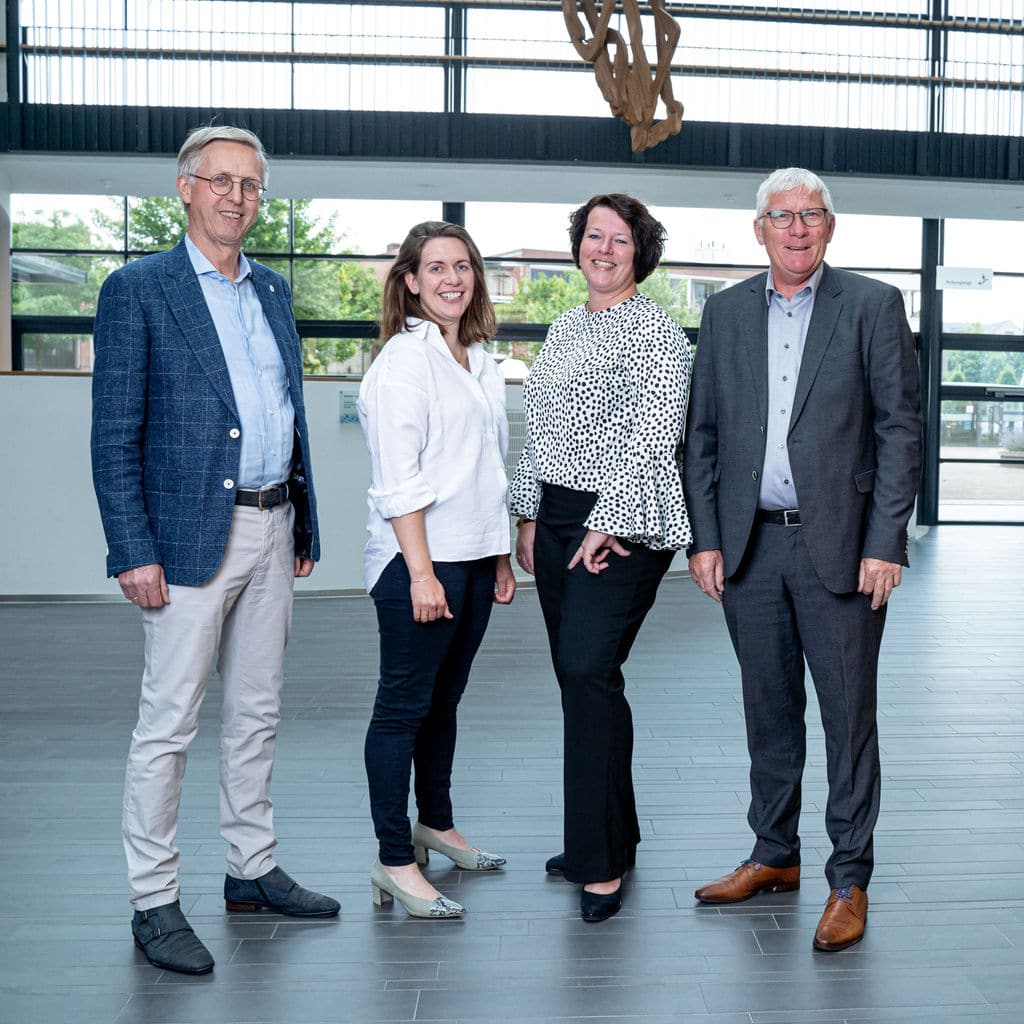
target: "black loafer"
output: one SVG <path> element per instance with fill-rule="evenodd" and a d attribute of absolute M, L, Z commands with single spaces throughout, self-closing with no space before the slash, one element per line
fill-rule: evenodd
<path fill-rule="evenodd" d="M 550 858 L 546 861 L 545 868 L 547 874 L 554 876 L 564 876 L 565 870 L 565 855 L 564 852 Z"/>
<path fill-rule="evenodd" d="M 195 934 L 181 910 L 179 900 L 172 903 L 134 913 L 131 927 L 135 944 L 145 955 L 150 963 L 156 967 L 186 974 L 199 975 L 209 973 L 214 967 L 214 958 Z"/>
<path fill-rule="evenodd" d="M 581 893 L 581 916 L 584 921 L 594 923 L 603 921 L 613 916 L 622 908 L 622 885 L 620 881 L 619 889 L 613 893 L 605 895 L 589 892 L 584 888 Z"/>
<path fill-rule="evenodd" d="M 565 875 L 565 854 L 563 852 L 550 858 L 546 861 L 545 868 L 547 874 L 560 877 Z M 626 870 L 631 869 L 635 867 L 636 859 L 636 846 L 626 850 Z"/>
<path fill-rule="evenodd" d="M 224 897 L 227 910 L 235 912 L 247 912 L 265 909 L 296 917 L 322 918 L 336 916 L 340 911 L 340 904 L 332 898 L 306 889 L 299 885 L 278 866 L 256 880 L 238 879 L 226 874 L 224 885 Z"/>

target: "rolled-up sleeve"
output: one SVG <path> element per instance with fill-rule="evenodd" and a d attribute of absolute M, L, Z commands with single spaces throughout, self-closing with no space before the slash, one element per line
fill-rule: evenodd
<path fill-rule="evenodd" d="M 429 507 L 436 499 L 436 495 L 421 471 L 421 454 L 426 444 L 430 406 L 428 369 L 423 360 L 417 360 L 409 350 L 397 351 L 385 351 L 379 359 L 385 360 L 371 381 L 364 381 L 359 400 L 359 410 L 370 456 L 371 472 L 370 500 L 382 518 L 390 519 Z"/>

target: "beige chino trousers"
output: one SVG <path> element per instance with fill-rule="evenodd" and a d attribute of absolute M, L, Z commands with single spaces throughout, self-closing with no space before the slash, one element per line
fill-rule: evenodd
<path fill-rule="evenodd" d="M 236 506 L 224 559 L 214 578 L 201 587 L 169 586 L 170 604 L 142 611 L 145 640 L 145 662 L 137 725 L 133 734 L 126 772 L 122 829 L 133 908 L 144 911 L 179 899 L 178 870 L 180 857 L 175 841 L 188 747 L 197 732 L 199 712 L 215 656 L 222 687 L 220 746 L 220 834 L 228 842 L 227 872 L 237 878 L 258 878 L 274 868 L 274 838 L 270 786 L 280 706 L 284 651 L 291 622 L 294 579 L 293 507 L 288 501 L 269 510 Z"/>

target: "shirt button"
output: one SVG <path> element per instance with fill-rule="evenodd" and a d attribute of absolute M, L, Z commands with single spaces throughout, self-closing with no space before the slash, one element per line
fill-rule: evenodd
<path fill-rule="evenodd" d="M 785 447 L 784 443 L 781 443 L 781 441 L 778 445 L 779 449 L 783 449 Z"/>
<path fill-rule="evenodd" d="M 224 479 L 223 485 L 225 489 L 231 489 L 235 487 L 235 482 L 231 479 Z"/>
<path fill-rule="evenodd" d="M 784 479 L 784 484 L 789 485 L 790 483 L 789 479 Z"/>
<path fill-rule="evenodd" d="M 787 316 L 791 318 L 793 316 L 792 312 L 787 312 Z"/>
<path fill-rule="evenodd" d="M 780 414 L 784 414 L 783 415 L 786 413 L 786 409 L 784 408 L 780 410 Z"/>
<path fill-rule="evenodd" d="M 785 349 L 789 349 L 790 347 L 791 346 L 787 343 L 785 343 L 784 346 Z"/>
<path fill-rule="evenodd" d="M 782 378 L 783 382 L 788 381 L 788 376 L 785 376 L 785 374 Z"/>
<path fill-rule="evenodd" d="M 240 430 L 237 428 L 232 428 L 229 432 L 229 436 L 234 439 L 240 438 Z"/>
<path fill-rule="evenodd" d="M 758 479 L 758 473 L 756 470 L 752 471 L 752 479 L 755 481 L 759 480 Z"/>

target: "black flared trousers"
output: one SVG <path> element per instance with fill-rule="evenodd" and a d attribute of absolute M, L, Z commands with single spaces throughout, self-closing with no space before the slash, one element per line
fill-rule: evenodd
<path fill-rule="evenodd" d="M 632 777 L 633 724 L 621 670 L 674 553 L 650 550 L 642 545 L 624 542 L 630 556 L 609 555 L 610 565 L 597 576 L 580 564 L 570 571 L 567 566 L 587 531 L 583 523 L 596 501 L 596 495 L 545 484 L 536 526 L 534 564 L 538 594 L 546 625 L 555 672 L 560 687 L 564 727 L 564 824 L 565 878 L 580 883 L 610 880 L 624 874 L 628 857 L 640 840 Z"/>

